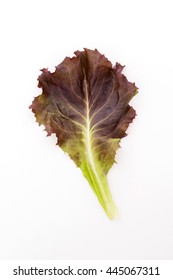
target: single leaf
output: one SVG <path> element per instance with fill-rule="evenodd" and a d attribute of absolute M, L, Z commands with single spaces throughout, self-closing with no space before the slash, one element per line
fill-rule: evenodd
<path fill-rule="evenodd" d="M 41 74 L 38 79 L 39 83 L 38 86 L 42 88 L 42 94 L 36 97 L 30 107 L 35 115 L 37 121 L 40 125 L 44 125 L 48 135 L 55 133 L 58 139 L 57 143 L 70 157 L 81 170 L 84 176 L 85 176 L 109 218 L 113 218 L 116 213 L 116 207 L 112 199 L 107 180 L 107 173 L 115 161 L 114 158 L 119 145 L 120 139 L 126 135 L 125 131 L 136 115 L 135 110 L 129 105 L 129 101 L 137 92 L 137 88 L 134 83 L 129 82 L 126 77 L 122 74 L 123 66 L 117 63 L 113 68 L 110 61 L 102 55 L 96 50 L 83 49 L 84 51 L 76 51 L 75 56 L 71 58 L 67 57 L 56 68 L 55 72 L 51 73 L 47 69 L 43 69 Z"/>

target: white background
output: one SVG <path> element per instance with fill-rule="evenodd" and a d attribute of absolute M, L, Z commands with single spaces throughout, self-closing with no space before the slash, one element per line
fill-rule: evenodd
<path fill-rule="evenodd" d="M 38 1 L 11 1 L 5 0 L 0 3 L 0 80 L 0 118 L 1 122 L 0 153 L 0 259 L 167 259 L 173 258 L 173 157 L 173 31 L 172 1 L 140 1 L 136 0 L 78 1 Z M 68 157 L 55 144 L 55 137 L 47 137 L 42 127 L 38 127 L 31 112 L 28 108 L 34 97 L 41 92 L 37 87 L 37 79 L 40 69 L 47 67 L 51 70 L 67 56 L 72 56 L 74 50 L 82 50 L 83 47 L 96 48 L 107 56 L 113 63 L 117 61 L 126 66 L 125 73 L 130 81 L 135 82 L 139 89 L 139 93 L 131 103 L 137 111 L 138 116 L 128 130 L 129 136 L 123 139 L 117 157 L 118 164 L 111 169 L 108 178 L 113 196 L 119 209 L 119 217 L 113 221 L 109 221 L 80 171 Z"/>

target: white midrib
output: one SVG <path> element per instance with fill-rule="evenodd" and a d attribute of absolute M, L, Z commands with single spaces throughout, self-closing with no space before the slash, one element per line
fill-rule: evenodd
<path fill-rule="evenodd" d="M 93 157 L 91 133 L 91 124 L 89 110 L 90 112 L 89 107 L 88 93 L 87 82 L 85 78 L 84 82 L 85 84 L 86 102 L 86 129 L 84 133 L 85 137 L 85 141 L 86 145 L 87 153 L 88 160 L 90 164 L 94 174 L 100 187 L 100 189 L 102 193 L 104 196 L 104 200 L 107 200 L 107 198 L 101 182 L 96 168 L 95 165 Z M 96 192 L 97 194 L 97 190 L 95 190 Z M 101 200 L 103 199 L 101 198 L 100 198 Z"/>

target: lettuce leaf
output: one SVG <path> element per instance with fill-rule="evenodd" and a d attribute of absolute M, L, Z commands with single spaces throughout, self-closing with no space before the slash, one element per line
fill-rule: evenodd
<path fill-rule="evenodd" d="M 107 173 L 115 161 L 115 156 L 116 152 L 119 147 L 120 139 L 126 135 L 125 131 L 136 115 L 135 110 L 129 105 L 129 101 L 137 92 L 137 88 L 134 83 L 129 82 L 126 77 L 122 74 L 123 67 L 118 62 L 114 67 L 107 58 L 96 50 L 90 50 L 85 48 L 84 51 L 75 51 L 75 56 L 71 58 L 67 57 L 56 68 L 55 72 L 52 73 L 46 69 L 42 69 L 42 73 L 38 78 L 38 87 L 42 88 L 42 94 L 36 97 L 30 107 L 35 115 L 37 121 L 40 125 L 44 125 L 48 135 L 55 133 L 58 139 L 57 143 L 62 150 L 67 153 L 70 157 L 81 170 L 91 187 L 109 218 L 112 219 L 116 213 L 116 207 L 112 199 L 107 180 Z"/>

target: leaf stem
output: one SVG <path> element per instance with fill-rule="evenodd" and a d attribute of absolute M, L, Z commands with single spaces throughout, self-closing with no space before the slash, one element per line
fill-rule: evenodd
<path fill-rule="evenodd" d="M 117 212 L 117 208 L 114 203 L 112 198 L 111 194 L 107 180 L 106 175 L 103 174 L 101 170 L 99 171 L 98 169 L 98 171 L 94 168 L 93 167 L 90 162 L 86 161 L 86 165 L 85 170 L 83 173 L 84 175 L 87 179 L 92 189 L 96 195 L 101 205 L 105 211 L 107 215 L 110 219 L 112 219 L 116 216 Z"/>

